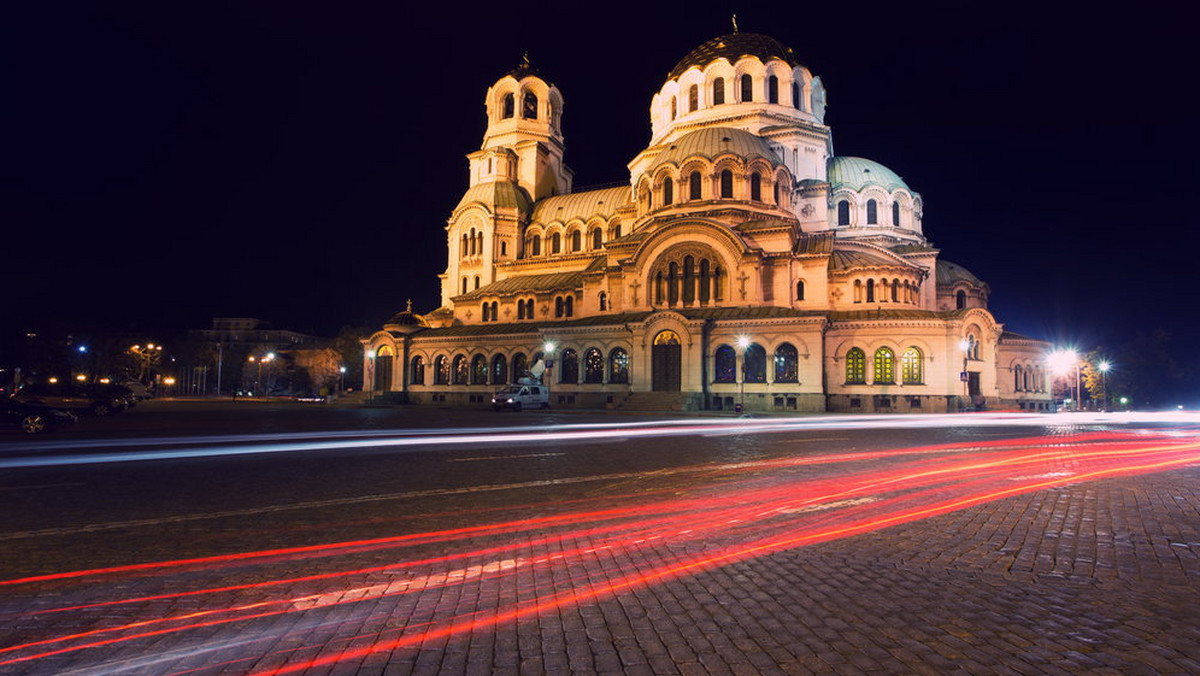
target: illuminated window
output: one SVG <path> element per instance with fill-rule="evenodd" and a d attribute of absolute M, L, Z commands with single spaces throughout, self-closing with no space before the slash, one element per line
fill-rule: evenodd
<path fill-rule="evenodd" d="M 491 368 L 491 382 L 494 384 L 504 384 L 508 382 L 508 374 L 507 361 L 504 355 L 498 354 L 493 357 Z"/>
<path fill-rule="evenodd" d="M 721 105 L 725 103 L 725 84 L 723 78 L 716 78 L 712 84 L 712 95 L 713 105 Z"/>
<path fill-rule="evenodd" d="M 702 191 L 701 176 L 698 171 L 693 171 L 689 176 L 689 200 L 697 200 L 701 199 Z"/>
<path fill-rule="evenodd" d="M 866 218 L 867 224 L 877 224 L 878 220 L 877 215 L 877 205 L 876 200 L 872 199 L 867 201 L 866 206 Z"/>
<path fill-rule="evenodd" d="M 752 84 L 752 78 L 748 73 L 741 76 L 741 102 L 749 102 L 753 101 Z"/>
<path fill-rule="evenodd" d="M 736 382 L 736 353 L 733 347 L 726 345 L 720 345 L 715 352 L 714 367 L 714 382 L 719 383 L 732 383 Z"/>
<path fill-rule="evenodd" d="M 787 382 L 794 383 L 798 382 L 798 352 L 796 348 L 789 343 L 784 343 L 776 348 L 774 370 L 775 368 L 775 382 Z"/>
<path fill-rule="evenodd" d="M 751 344 L 745 350 L 743 354 L 743 376 L 744 382 L 753 383 L 766 383 L 766 354 L 765 350 L 761 345 L 755 344 Z"/>
<path fill-rule="evenodd" d="M 467 384 L 468 378 L 468 364 L 465 355 L 456 355 L 453 361 L 453 371 L 452 369 L 453 384 L 458 385 L 463 385 Z"/>
<path fill-rule="evenodd" d="M 909 347 L 903 354 L 901 360 L 902 378 L 904 385 L 923 384 L 923 356 L 921 351 L 915 347 Z"/>
<path fill-rule="evenodd" d="M 768 93 L 768 102 L 774 104 L 778 103 L 778 77 L 773 75 L 767 79 Z"/>
<path fill-rule="evenodd" d="M 440 355 L 435 358 L 434 365 L 434 385 L 444 385 L 449 384 L 450 376 L 450 369 L 449 362 L 445 355 Z"/>
<path fill-rule="evenodd" d="M 846 226 L 850 224 L 850 206 L 848 201 L 844 200 L 837 203 L 837 225 Z"/>
<path fill-rule="evenodd" d="M 688 112 L 695 112 L 698 108 L 698 85 L 693 85 L 689 88 L 688 99 Z"/>
<path fill-rule="evenodd" d="M 585 353 L 584 358 L 584 382 L 590 384 L 598 384 L 603 382 L 604 366 L 604 359 L 601 351 L 597 348 L 593 347 L 588 349 Z"/>
<path fill-rule="evenodd" d="M 873 384 L 895 384 L 895 372 L 894 353 L 890 348 L 882 347 L 875 351 L 873 362 Z"/>
<path fill-rule="evenodd" d="M 750 186 L 751 200 L 757 201 L 761 201 L 761 176 L 756 172 L 751 174 L 750 179 Z"/>
<path fill-rule="evenodd" d="M 424 362 L 422 357 L 418 355 L 412 358 L 410 372 L 410 384 L 423 385 L 425 384 Z"/>
<path fill-rule="evenodd" d="M 723 170 L 720 175 L 720 189 L 722 198 L 733 198 L 733 178 L 731 170 Z"/>
<path fill-rule="evenodd" d="M 502 118 L 506 119 L 514 117 L 515 111 L 515 98 L 512 93 L 508 93 L 503 97 L 502 114 Z"/>
<path fill-rule="evenodd" d="M 538 100 L 536 95 L 532 92 L 525 92 L 523 99 L 523 104 L 522 117 L 526 119 L 537 119 L 538 115 Z"/>
<path fill-rule="evenodd" d="M 629 357 L 627 352 L 621 348 L 615 348 L 610 352 L 609 359 L 609 382 L 619 384 L 628 384 L 629 380 Z"/>
<path fill-rule="evenodd" d="M 579 364 L 578 353 L 573 349 L 565 349 L 561 354 L 560 382 L 573 384 L 578 382 L 579 378 Z"/>
<path fill-rule="evenodd" d="M 487 384 L 487 380 L 488 370 L 486 358 L 481 354 L 477 354 L 472 357 L 471 364 L 471 384 Z"/>
<path fill-rule="evenodd" d="M 846 356 L 845 374 L 846 384 L 865 384 L 865 353 L 858 347 L 849 349 Z"/>

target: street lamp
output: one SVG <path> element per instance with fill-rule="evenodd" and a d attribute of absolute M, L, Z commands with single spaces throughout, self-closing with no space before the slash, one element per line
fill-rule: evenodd
<path fill-rule="evenodd" d="M 744 409 L 744 388 L 747 374 L 746 372 L 745 353 L 750 344 L 750 337 L 743 335 L 737 338 L 737 343 L 741 364 L 741 370 L 739 382 L 739 401 L 736 408 L 736 412 L 741 413 Z"/>
<path fill-rule="evenodd" d="M 339 395 L 344 391 L 344 380 L 345 374 L 347 370 L 345 366 L 339 366 Z"/>
<path fill-rule="evenodd" d="M 970 398 L 968 367 L 968 360 L 970 356 L 971 342 L 965 338 L 960 340 L 958 346 L 962 354 L 962 369 L 960 373 L 960 379 L 964 386 L 963 405 L 960 409 L 965 409 L 966 405 Z"/>
<path fill-rule="evenodd" d="M 1048 363 L 1052 371 L 1057 375 L 1064 375 L 1069 373 L 1074 367 L 1075 373 L 1074 411 L 1079 411 L 1080 384 L 1079 369 L 1079 361 L 1077 353 L 1073 350 L 1065 349 L 1060 349 L 1049 354 L 1047 358 Z"/>
<path fill-rule="evenodd" d="M 1100 372 L 1102 377 L 1102 392 L 1103 396 L 1102 403 L 1102 410 L 1107 411 L 1108 394 L 1107 387 L 1107 374 L 1112 365 L 1108 360 L 1102 360 L 1097 364 L 1097 368 Z"/>

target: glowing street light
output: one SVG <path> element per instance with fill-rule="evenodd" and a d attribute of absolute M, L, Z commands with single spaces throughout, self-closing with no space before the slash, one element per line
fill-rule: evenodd
<path fill-rule="evenodd" d="M 1103 409 L 1107 411 L 1107 404 L 1109 397 L 1107 387 L 1107 374 L 1113 365 L 1107 360 L 1102 360 L 1097 364 L 1097 368 L 1100 372 L 1102 377 L 1102 388 L 1103 398 L 1102 403 Z"/>
<path fill-rule="evenodd" d="M 1067 375 L 1074 367 L 1075 375 L 1075 387 L 1074 410 L 1079 411 L 1080 384 L 1079 369 L 1079 357 L 1075 350 L 1067 349 L 1061 349 L 1050 353 L 1047 357 L 1047 362 L 1053 372 L 1057 375 Z M 1069 403 L 1069 400 L 1063 403 Z"/>

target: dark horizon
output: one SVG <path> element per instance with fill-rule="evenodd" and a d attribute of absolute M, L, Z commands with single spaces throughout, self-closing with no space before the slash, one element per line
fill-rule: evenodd
<path fill-rule="evenodd" d="M 699 43 L 732 30 L 728 16 L 641 8 L 635 20 L 612 12 L 580 17 L 453 16 L 449 10 L 307 6 L 77 6 L 68 12 L 31 9 L 5 47 L 9 63 L 21 63 L 6 115 L 16 137 L 3 183 L 9 250 L 4 311 L 6 330 L 174 330 L 206 328 L 216 316 L 252 316 L 286 329 L 331 336 L 343 325 L 378 326 L 411 298 L 418 313 L 435 309 L 446 256 L 444 222 L 468 184 L 465 155 L 479 148 L 484 126 L 483 93 L 527 52 L 537 68 L 564 93 L 565 158 L 579 187 L 628 180 L 625 164 L 649 141 L 649 100 L 678 60 Z M 826 83 L 835 154 L 867 157 L 890 167 L 925 199 L 924 235 L 950 259 L 991 285 L 991 310 L 1010 331 L 1082 347 L 1123 342 L 1160 326 L 1186 341 L 1200 336 L 1196 321 L 1181 313 L 1182 276 L 1200 239 L 1183 199 L 1195 143 L 1178 97 L 1186 22 L 1160 15 L 1102 18 L 1043 6 L 1033 15 L 1006 9 L 952 8 L 856 14 L 851 25 L 834 11 L 814 8 L 740 12 L 739 28 L 779 38 Z"/>

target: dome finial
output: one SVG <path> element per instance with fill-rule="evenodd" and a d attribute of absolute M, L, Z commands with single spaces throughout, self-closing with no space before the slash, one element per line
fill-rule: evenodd
<path fill-rule="evenodd" d="M 523 54 L 522 59 L 523 57 L 523 65 L 527 67 L 532 66 L 529 57 L 527 49 Z"/>
<path fill-rule="evenodd" d="M 412 312 L 412 300 L 408 299 L 406 303 L 406 311 L 408 312 Z"/>
<path fill-rule="evenodd" d="M 733 31 L 736 35 L 739 31 L 736 19 L 736 14 L 735 12 L 732 16 Z"/>

